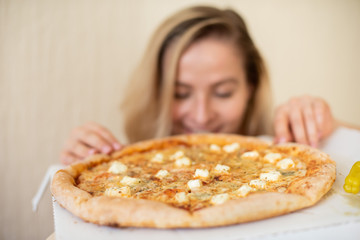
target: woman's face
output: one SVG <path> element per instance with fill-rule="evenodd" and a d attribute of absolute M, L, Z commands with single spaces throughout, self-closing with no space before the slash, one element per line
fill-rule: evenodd
<path fill-rule="evenodd" d="M 204 132 L 223 133 L 237 133 L 243 119 L 248 100 L 251 94 L 251 90 L 247 83 L 243 60 L 235 47 L 227 40 L 213 38 L 209 37 L 195 42 L 187 49 L 179 60 L 178 73 L 174 95 L 174 102 L 172 108 L 172 121 L 173 125 L 172 134 L 178 134 Z M 171 54 L 171 47 L 165 56 L 164 66 L 166 70 L 166 60 Z"/>

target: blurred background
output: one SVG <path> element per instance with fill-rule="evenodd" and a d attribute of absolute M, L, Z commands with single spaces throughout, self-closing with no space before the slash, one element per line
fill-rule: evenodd
<path fill-rule="evenodd" d="M 50 191 L 46 191 L 37 212 L 31 212 L 31 201 L 48 167 L 59 162 L 58 157 L 63 144 L 71 129 L 88 121 L 96 121 L 108 127 L 119 139 L 124 140 L 121 130 L 121 114 L 119 103 L 126 81 L 141 55 L 152 32 L 166 17 L 182 8 L 198 4 L 207 4 L 235 9 L 245 18 L 255 41 L 266 59 L 272 82 L 275 106 L 294 96 L 306 94 L 323 97 L 329 103 L 336 118 L 360 126 L 360 0 L 307 0 L 299 1 L 277 0 L 227 0 L 221 1 L 171 0 L 102 0 L 37 0 L 29 1 L 11 0 L 0 0 L 0 184 L 1 190 L 0 239 L 44 239 L 54 232 Z"/>

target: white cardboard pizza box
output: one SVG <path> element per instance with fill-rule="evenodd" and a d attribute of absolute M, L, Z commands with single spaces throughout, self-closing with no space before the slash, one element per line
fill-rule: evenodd
<path fill-rule="evenodd" d="M 356 161 L 360 161 L 360 132 L 344 128 L 339 128 L 320 148 L 331 156 L 337 163 L 337 178 L 332 188 L 319 203 L 312 207 L 281 216 L 254 222 L 223 227 L 199 229 L 173 229 L 169 230 L 138 228 L 118 228 L 103 226 L 85 222 L 59 206 L 54 199 L 53 203 L 55 230 L 56 240 L 73 239 L 145 239 L 149 240 L 154 239 L 158 240 L 163 239 L 205 239 L 209 240 L 230 239 L 321 239 L 325 238 L 330 239 L 360 239 L 360 194 L 355 195 L 346 193 L 342 188 L 345 178 L 349 172 L 351 167 Z"/>

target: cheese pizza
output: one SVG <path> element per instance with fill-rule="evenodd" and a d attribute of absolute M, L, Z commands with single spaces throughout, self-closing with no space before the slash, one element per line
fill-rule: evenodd
<path fill-rule="evenodd" d="M 56 173 L 52 182 L 52 194 L 59 204 L 80 218 L 96 224 L 123 227 L 186 228 L 209 227 L 228 225 L 258 220 L 284 214 L 313 205 L 331 188 L 336 176 L 335 163 L 326 154 L 307 146 L 296 144 L 273 145 L 255 138 L 222 134 L 194 134 L 176 136 L 160 139 L 144 141 L 127 146 L 122 150 L 111 155 L 95 155 L 82 162 L 76 163 Z"/>

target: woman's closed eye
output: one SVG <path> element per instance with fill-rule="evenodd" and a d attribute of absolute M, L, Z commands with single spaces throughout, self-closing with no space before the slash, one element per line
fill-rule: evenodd
<path fill-rule="evenodd" d="M 180 100 L 186 99 L 190 97 L 191 95 L 191 91 L 192 91 L 190 87 L 180 83 L 176 83 L 175 91 L 174 94 L 174 98 Z"/>
<path fill-rule="evenodd" d="M 217 91 L 219 92 L 215 92 L 214 94 L 216 97 L 223 98 L 229 98 L 233 95 L 233 91 L 221 91 L 223 92 Z"/>
<path fill-rule="evenodd" d="M 188 98 L 189 96 L 190 98 L 190 92 L 175 92 L 174 97 L 176 98 L 174 99 L 179 99 L 179 100 Z"/>
<path fill-rule="evenodd" d="M 238 82 L 237 80 L 233 78 L 228 78 L 230 79 L 226 79 L 219 82 L 214 85 L 212 90 L 213 92 L 213 96 L 217 97 L 218 98 L 231 98 L 234 94 L 235 93 L 238 86 Z"/>

